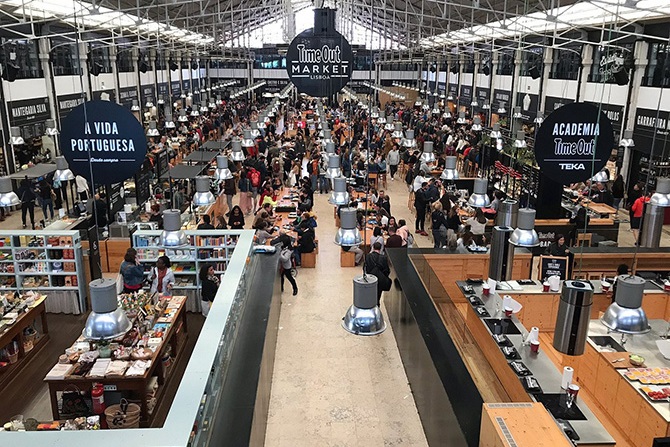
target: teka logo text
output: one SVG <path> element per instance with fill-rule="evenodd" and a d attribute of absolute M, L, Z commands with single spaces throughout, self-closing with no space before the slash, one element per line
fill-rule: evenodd
<path fill-rule="evenodd" d="M 559 167 L 560 166 L 562 170 L 584 170 L 586 169 L 584 164 L 582 163 L 559 163 Z"/>

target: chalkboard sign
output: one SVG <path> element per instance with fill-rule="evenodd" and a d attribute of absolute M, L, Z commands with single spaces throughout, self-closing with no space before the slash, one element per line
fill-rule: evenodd
<path fill-rule="evenodd" d="M 568 257 L 540 256 L 540 273 L 539 278 L 543 280 L 551 276 L 559 276 L 561 280 L 567 280 L 568 276 L 569 264 Z"/>
<path fill-rule="evenodd" d="M 150 195 L 150 184 L 152 176 L 152 172 L 149 170 L 144 172 L 140 173 L 135 176 L 135 188 L 137 205 L 140 206 L 149 199 Z"/>
<path fill-rule="evenodd" d="M 113 185 L 108 185 L 107 194 L 109 203 L 109 209 L 112 217 L 119 211 L 123 209 L 124 202 L 124 197 L 122 193 L 123 186 L 123 182 L 112 184 Z"/>
<path fill-rule="evenodd" d="M 156 173 L 158 178 L 168 171 L 169 167 L 168 151 L 164 149 L 156 154 Z"/>

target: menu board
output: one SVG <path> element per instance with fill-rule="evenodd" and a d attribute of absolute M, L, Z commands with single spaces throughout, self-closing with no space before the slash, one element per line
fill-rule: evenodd
<path fill-rule="evenodd" d="M 159 179 L 163 174 L 167 172 L 169 168 L 168 151 L 166 150 L 162 150 L 156 154 L 156 174 Z"/>
<path fill-rule="evenodd" d="M 540 256 L 540 273 L 539 278 L 543 280 L 552 276 L 559 276 L 561 280 L 568 280 L 569 259 L 568 257 Z"/>
<path fill-rule="evenodd" d="M 124 198 L 122 192 L 123 186 L 123 182 L 114 184 L 108 186 L 108 201 L 111 216 L 113 216 L 119 211 L 123 209 L 124 202 Z"/>
<path fill-rule="evenodd" d="M 149 170 L 140 173 L 135 176 L 135 182 L 136 200 L 138 207 L 150 198 L 150 185 L 152 176 L 152 172 Z"/>

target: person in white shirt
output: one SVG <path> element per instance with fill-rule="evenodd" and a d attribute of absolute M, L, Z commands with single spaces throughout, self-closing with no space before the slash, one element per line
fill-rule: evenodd
<path fill-rule="evenodd" d="M 422 170 L 420 170 L 419 173 L 414 179 L 412 187 L 414 192 L 418 191 L 421 187 L 423 183 L 427 181 L 425 177 L 425 172 Z"/>
<path fill-rule="evenodd" d="M 83 177 L 78 174 L 75 178 L 76 189 L 79 196 L 79 199 L 83 202 L 87 201 L 89 197 L 90 193 L 89 184 L 88 186 L 87 180 Z"/>
<path fill-rule="evenodd" d="M 389 152 L 387 156 L 386 162 L 389 167 L 390 174 L 392 182 L 394 180 L 394 176 L 397 171 L 400 160 L 400 156 L 398 146 L 397 144 L 394 144 L 392 149 Z"/>

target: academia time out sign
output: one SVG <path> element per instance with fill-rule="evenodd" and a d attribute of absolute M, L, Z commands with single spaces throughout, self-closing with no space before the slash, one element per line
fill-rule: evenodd
<path fill-rule="evenodd" d="M 611 154 L 614 142 L 611 120 L 595 106 L 585 103 L 572 103 L 561 107 L 550 114 L 542 124 L 537 134 L 535 144 L 535 156 L 542 173 L 552 179 L 563 184 L 569 184 L 587 180 L 604 167 Z"/>
<path fill-rule="evenodd" d="M 112 184 L 124 181 L 138 172 L 145 159 L 147 144 L 143 128 L 135 116 L 127 109 L 113 102 L 97 100 L 83 103 L 72 110 L 63 120 L 60 137 L 61 149 L 73 172 L 88 179 L 92 170 L 94 183 L 99 184 Z"/>
<path fill-rule="evenodd" d="M 350 81 L 353 64 L 353 55 L 350 45 L 346 39 L 336 31 L 331 31 L 326 35 L 321 34 L 315 35 L 313 29 L 308 29 L 294 38 L 288 49 L 286 57 L 286 66 L 289 78 L 296 87 L 299 92 L 316 97 L 325 97 L 338 92 Z"/>

